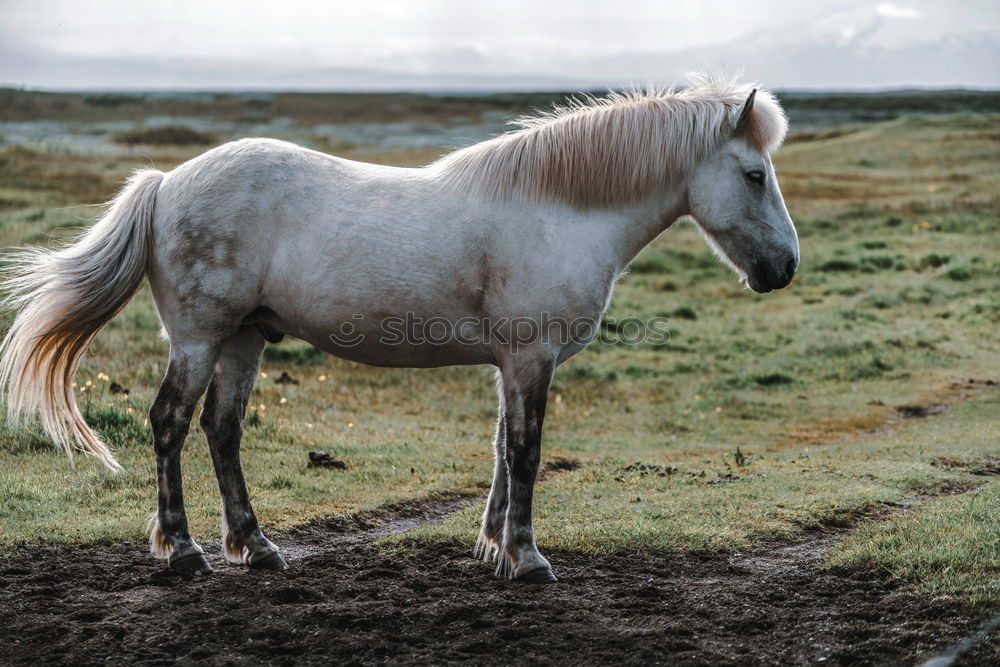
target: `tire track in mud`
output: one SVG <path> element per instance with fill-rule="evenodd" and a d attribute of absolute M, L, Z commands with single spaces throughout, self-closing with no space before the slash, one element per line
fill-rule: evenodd
<path fill-rule="evenodd" d="M 423 498 L 394 503 L 345 517 L 322 518 L 271 536 L 287 559 L 296 560 L 314 556 L 324 551 L 351 545 L 369 544 L 381 538 L 401 534 L 415 528 L 442 523 L 467 507 L 486 500 L 487 491 L 475 493 L 438 493 Z M 542 483 L 562 473 L 580 468 L 579 460 L 555 457 L 542 463 L 537 482 Z M 220 546 L 205 549 L 210 561 L 222 562 Z"/>
<path fill-rule="evenodd" d="M 316 520 L 272 537 L 287 558 L 292 561 L 313 556 L 324 551 L 349 545 L 368 544 L 380 538 L 401 534 L 415 528 L 442 523 L 460 511 L 486 498 L 486 493 L 462 494 L 441 493 L 418 500 L 392 504 L 369 512 L 364 512 L 345 518 L 336 518 Z"/>

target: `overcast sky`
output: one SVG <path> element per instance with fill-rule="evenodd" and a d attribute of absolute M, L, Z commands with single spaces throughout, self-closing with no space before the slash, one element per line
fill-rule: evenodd
<path fill-rule="evenodd" d="M 250 55 L 289 58 L 307 55 L 340 63 L 362 62 L 371 57 L 416 50 L 467 47 L 529 59 L 543 58 L 552 54 L 587 55 L 633 50 L 674 50 L 725 41 L 770 25 L 776 15 L 784 22 L 824 14 L 823 4 L 789 0 L 758 0 L 742 2 L 703 0 L 623 0 L 611 2 L 520 0 L 485 1 L 467 0 L 171 0 L 164 2 L 137 2 L 133 0 L 3 0 L 0 4 L 0 23 L 6 33 L 41 46 L 70 53 L 101 55 L 146 55 L 170 52 L 207 57 L 244 58 Z"/>
<path fill-rule="evenodd" d="M 951 39 L 981 41 L 963 57 L 980 60 L 1000 43 L 1000 3 L 996 0 L 896 0 L 892 2 L 773 0 L 615 0 L 611 1 L 475 0 L 175 0 L 156 2 L 129 0 L 0 0 L 0 42 L 18 51 L 130 61 L 143 58 L 257 62 L 266 65 L 378 67 L 411 71 L 435 71 L 450 67 L 464 71 L 531 70 L 543 75 L 574 63 L 632 53 L 690 53 L 689 59 L 713 57 L 715 47 L 767 38 L 769 44 L 810 40 L 840 48 L 852 40 L 866 48 L 896 48 Z M 17 72 L 0 71 L 0 81 L 17 80 Z"/>

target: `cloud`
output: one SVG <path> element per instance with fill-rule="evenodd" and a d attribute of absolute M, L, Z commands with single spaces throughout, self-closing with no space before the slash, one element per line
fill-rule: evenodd
<path fill-rule="evenodd" d="M 879 15 L 890 18 L 898 18 L 913 19 L 920 16 L 920 11 L 916 9 L 895 4 L 891 2 L 880 3 L 876 8 L 876 11 Z"/>

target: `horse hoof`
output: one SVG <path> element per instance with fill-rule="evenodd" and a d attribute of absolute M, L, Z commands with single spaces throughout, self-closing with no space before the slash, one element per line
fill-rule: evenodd
<path fill-rule="evenodd" d="M 539 567 L 517 577 L 517 581 L 533 584 L 547 584 L 557 582 L 558 580 L 552 571 L 550 567 Z"/>
<path fill-rule="evenodd" d="M 191 577 L 204 576 L 212 573 L 212 569 L 202 553 L 191 553 L 190 554 L 174 559 L 169 560 L 169 566 L 175 572 L 186 577 Z"/>
<path fill-rule="evenodd" d="M 250 563 L 250 568 L 263 570 L 282 571 L 288 569 L 287 563 L 279 552 L 274 552 Z"/>

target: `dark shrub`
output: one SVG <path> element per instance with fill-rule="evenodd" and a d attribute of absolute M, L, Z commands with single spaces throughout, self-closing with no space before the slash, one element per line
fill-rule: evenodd
<path fill-rule="evenodd" d="M 214 143 L 215 139 L 212 135 L 200 132 L 185 126 L 167 125 L 158 127 L 144 128 L 116 132 L 112 137 L 113 141 L 130 145 L 142 144 L 149 145 L 173 145 L 177 146 L 196 145 L 204 145 Z"/>

